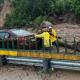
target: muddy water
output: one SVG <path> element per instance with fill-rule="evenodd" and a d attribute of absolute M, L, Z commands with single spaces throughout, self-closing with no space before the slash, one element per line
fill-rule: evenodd
<path fill-rule="evenodd" d="M 40 70 L 36 70 L 36 68 L 28 66 L 16 66 L 8 65 L 6 66 L 0 67 L 0 80 L 80 80 L 80 72 L 79 71 L 75 71 L 63 70 L 56 70 L 50 74 L 44 74 L 40 68 Z M 62 24 L 58 24 L 60 25 L 55 25 L 55 28 L 57 28 L 59 35 L 62 36 L 63 40 L 66 34 L 67 39 L 68 37 L 69 42 L 72 42 L 73 40 L 73 34 L 76 34 L 78 38 L 77 39 L 79 42 L 80 40 L 80 26 L 76 25 Z"/>
<path fill-rule="evenodd" d="M 71 71 L 67 70 L 69 71 L 65 70 L 56 70 L 50 74 L 47 74 L 43 73 L 41 69 L 37 69 L 33 67 L 27 66 L 18 66 L 8 65 L 6 66 L 0 67 L 0 80 L 80 80 L 80 72 L 78 71 Z"/>

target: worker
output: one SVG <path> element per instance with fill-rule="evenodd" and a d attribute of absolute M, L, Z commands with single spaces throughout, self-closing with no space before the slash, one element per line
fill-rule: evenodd
<path fill-rule="evenodd" d="M 42 38 L 36 38 L 37 49 L 40 50 L 41 50 L 42 46 Z M 39 34 L 43 33 L 42 32 L 42 29 L 38 29 L 36 33 Z"/>
<path fill-rule="evenodd" d="M 44 43 L 44 46 L 46 50 L 49 50 L 52 45 L 51 43 L 50 45 L 50 35 L 46 26 L 44 26 L 43 25 L 42 30 L 43 33 L 35 35 L 36 38 L 42 38 Z"/>
<path fill-rule="evenodd" d="M 50 35 L 50 39 L 53 46 L 55 44 L 56 46 L 57 34 L 56 30 L 53 29 L 52 26 L 48 26 L 48 31 Z"/>
<path fill-rule="evenodd" d="M 47 21 L 42 21 L 44 22 L 40 25 L 43 25 L 47 27 L 48 31 L 48 32 L 50 35 L 50 40 L 53 45 L 55 44 L 56 46 L 57 34 L 56 30 L 51 27 L 53 27 L 52 23 L 51 23 Z"/>
<path fill-rule="evenodd" d="M 48 31 L 48 28 L 44 25 L 42 25 L 42 33 L 34 36 L 37 38 L 42 38 L 43 40 L 45 52 L 46 51 L 48 52 L 52 50 L 52 45 L 50 39 L 50 35 Z M 51 67 L 51 59 L 44 59 L 43 62 L 43 70 L 47 72 L 48 72 L 48 71 Z"/>

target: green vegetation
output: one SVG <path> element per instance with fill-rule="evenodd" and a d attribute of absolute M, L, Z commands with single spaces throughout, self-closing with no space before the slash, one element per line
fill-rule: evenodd
<path fill-rule="evenodd" d="M 0 0 L 0 4 L 4 3 L 4 0 Z"/>
<path fill-rule="evenodd" d="M 73 12 L 76 16 L 80 16 L 80 1 L 78 0 L 11 0 L 12 2 L 12 6 L 13 10 L 12 10 L 11 14 L 7 14 L 4 26 L 9 26 L 7 27 L 14 26 L 26 26 L 28 24 L 32 24 L 36 25 L 35 24 L 39 25 L 42 21 L 48 19 L 46 20 L 50 20 L 50 17 L 55 15 L 59 16 L 63 14 L 65 12 Z"/>

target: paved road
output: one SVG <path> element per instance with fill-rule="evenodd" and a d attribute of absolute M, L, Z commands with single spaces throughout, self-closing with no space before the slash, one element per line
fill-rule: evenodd
<path fill-rule="evenodd" d="M 51 74 L 46 74 L 42 73 L 41 69 L 40 71 L 38 70 L 36 70 L 36 68 L 28 66 L 16 66 L 8 65 L 6 66 L 0 67 L 0 80 L 80 80 L 80 72 L 76 71 L 72 71 L 62 70 L 56 70 Z"/>

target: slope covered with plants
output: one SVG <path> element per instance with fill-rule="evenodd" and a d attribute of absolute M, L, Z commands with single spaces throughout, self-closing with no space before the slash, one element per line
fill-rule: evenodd
<path fill-rule="evenodd" d="M 58 16 L 58 17 L 62 15 L 67 12 L 71 12 L 72 13 L 77 17 L 79 17 L 80 15 L 80 0 L 11 0 L 12 4 L 11 7 L 13 8 L 11 14 L 7 14 L 6 16 L 6 20 L 5 21 L 4 26 L 9 26 L 7 27 L 14 26 L 26 26 L 28 24 L 38 25 L 44 20 L 51 20 L 50 17 L 54 16 L 52 17 Z"/>

